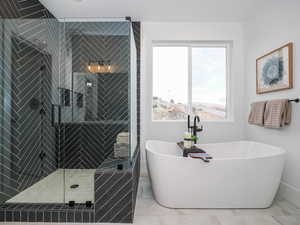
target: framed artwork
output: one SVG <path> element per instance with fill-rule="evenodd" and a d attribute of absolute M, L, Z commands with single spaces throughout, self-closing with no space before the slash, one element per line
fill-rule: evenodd
<path fill-rule="evenodd" d="M 288 89 L 293 88 L 293 43 L 289 43 L 261 57 L 256 60 L 256 90 L 257 94 L 260 94 Z"/>

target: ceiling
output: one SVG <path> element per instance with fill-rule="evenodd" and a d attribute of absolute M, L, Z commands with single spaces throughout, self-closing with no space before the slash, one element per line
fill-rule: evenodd
<path fill-rule="evenodd" d="M 246 20 L 257 12 L 257 11 L 279 0 L 39 0 L 58 18 L 79 18 L 120 17 L 131 16 L 133 20 L 147 21 L 188 22 L 242 22 Z"/>

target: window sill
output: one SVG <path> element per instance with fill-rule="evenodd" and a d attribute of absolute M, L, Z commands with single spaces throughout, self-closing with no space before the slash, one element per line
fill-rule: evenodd
<path fill-rule="evenodd" d="M 232 123 L 236 122 L 232 119 L 229 119 L 225 120 L 201 120 L 201 123 L 207 124 L 210 123 Z M 187 120 L 151 120 L 152 123 L 187 123 Z"/>

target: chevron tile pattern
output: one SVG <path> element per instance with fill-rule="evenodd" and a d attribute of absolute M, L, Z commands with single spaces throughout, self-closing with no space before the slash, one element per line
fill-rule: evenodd
<path fill-rule="evenodd" d="M 141 155 L 140 150 L 141 149 L 137 149 L 133 158 L 133 168 L 132 172 L 133 182 L 133 195 L 132 202 L 133 200 L 132 218 L 134 218 L 134 215 L 136 203 L 137 198 L 138 188 L 140 176 L 140 153 Z"/>
<path fill-rule="evenodd" d="M 113 172 L 103 172 L 95 174 L 95 184 L 97 188 L 95 195 L 96 200 L 95 203 L 95 216 L 96 222 L 130 222 L 132 213 L 132 175 L 130 172 L 120 173 L 115 171 Z"/>
<path fill-rule="evenodd" d="M 98 77 L 98 120 L 103 121 L 116 121 L 123 122 L 128 124 L 129 116 L 129 112 L 128 103 L 129 105 L 128 97 L 129 93 L 128 88 L 128 73 L 115 73 L 105 75 Z"/>
<path fill-rule="evenodd" d="M 16 123 L 11 124 L 13 130 L 17 131 L 16 136 L 13 133 L 19 158 L 18 169 L 19 176 L 17 181 L 19 191 L 23 190 L 35 183 L 42 177 L 54 171 L 56 167 L 54 141 L 54 131 L 50 123 L 51 113 L 51 68 L 46 64 L 51 63 L 51 59 L 44 54 L 21 41 L 14 39 L 12 43 L 15 53 L 13 53 L 12 60 L 13 69 L 12 74 L 12 118 Z M 36 109 L 30 108 L 30 101 L 34 100 L 44 104 Z M 48 154 L 44 161 L 39 156 L 43 153 Z M 45 67 L 42 71 L 40 67 L 46 63 Z M 29 65 L 27 68 L 23 65 Z M 45 111 L 42 114 L 41 110 Z"/>
<path fill-rule="evenodd" d="M 72 54 L 73 61 L 73 65 L 72 67 L 74 72 L 87 72 L 87 65 L 89 61 L 95 62 L 102 60 L 110 60 L 113 66 L 113 73 L 127 73 L 129 70 L 129 58 L 130 54 L 129 47 L 129 40 L 128 35 L 126 36 L 115 35 L 111 36 L 95 35 L 90 35 L 82 34 L 72 36 L 72 46 L 73 56 Z M 112 29 L 114 26 L 112 23 Z"/>
<path fill-rule="evenodd" d="M 45 18 L 54 18 L 52 14 L 40 4 L 38 0 L 0 0 L 0 18 L 23 18 L 28 20 L 0 20 L 0 51 L 1 57 L 0 64 L 1 86 L 0 101 L 0 133 L 1 137 L 0 168 L 0 201 L 3 202 L 50 173 L 59 167 L 90 168 L 95 168 L 111 154 L 112 146 L 116 134 L 128 128 L 128 109 L 124 106 L 128 105 L 128 65 L 129 55 L 124 54 L 126 48 L 121 40 L 129 32 L 120 23 L 112 30 L 112 23 L 88 26 L 69 24 L 78 36 L 78 31 L 87 34 L 88 38 L 84 40 L 79 40 L 82 44 L 79 49 L 71 49 L 78 37 L 67 36 L 64 41 L 58 35 L 66 28 L 56 20 L 49 20 Z M 115 182 L 103 189 L 105 177 L 95 177 L 98 185 L 96 192 L 99 199 L 94 208 L 88 209 L 79 205 L 72 209 L 60 204 L 56 205 L 52 204 L 0 204 L 0 221 L 53 222 L 94 222 L 96 217 L 98 221 L 109 221 L 132 222 L 139 173 L 139 160 L 134 160 L 133 165 L 128 167 L 125 173 L 113 172 Z M 63 128 L 59 127 L 53 128 L 51 122 L 51 103 L 60 104 L 59 84 L 64 84 L 65 88 L 72 89 L 72 83 L 68 71 L 74 66 L 78 72 L 84 72 L 83 62 L 89 57 L 88 53 L 79 55 L 80 51 L 85 51 L 92 48 L 94 57 L 106 57 L 115 63 L 114 74 L 107 79 L 99 78 L 97 86 L 102 92 L 96 92 L 100 99 L 108 99 L 97 106 L 96 119 L 101 123 L 84 123 L 81 127 L 69 121 L 79 122 L 81 117 L 76 118 L 74 111 L 67 109 L 63 109 Z M 58 62 L 60 51 L 56 48 L 59 44 L 72 47 L 63 53 L 64 62 Z M 103 35 L 102 45 L 94 40 L 95 45 L 89 46 L 90 38 Z M 136 42 L 139 43 L 139 37 L 140 27 L 139 23 L 134 23 Z M 59 152 L 59 143 L 64 137 L 63 148 L 68 150 Z M 37 102 L 31 99 L 37 99 L 40 103 L 39 110 L 33 110 Z M 109 87 L 109 82 L 115 82 L 117 78 L 118 85 Z M 10 35 L 2 35 L 4 29 L 9 31 Z M 59 80 L 57 73 L 66 75 Z M 139 67 L 138 69 L 138 97 L 139 95 Z M 43 18 L 46 20 L 33 20 L 29 18 Z M 12 38 L 10 34 L 17 34 L 17 38 Z M 45 153 L 44 158 L 40 159 L 41 153 Z M 103 203 L 108 207 L 103 211 Z M 73 97 L 72 105 L 76 104 Z M 121 207 L 118 203 L 125 203 Z M 135 159 L 140 155 L 136 153 Z M 138 51 L 139 57 L 139 47 L 137 43 Z M 106 201 L 111 198 L 111 202 Z"/>
<path fill-rule="evenodd" d="M 61 140 L 60 144 L 61 150 L 60 164 L 62 168 L 75 169 L 89 169 L 98 168 L 101 164 L 113 151 L 113 145 L 116 140 L 116 135 L 113 135 L 127 130 L 128 124 L 111 123 L 111 124 L 104 122 L 94 122 L 92 123 L 65 123 L 61 125 L 60 131 L 64 138 L 60 138 Z"/>
<path fill-rule="evenodd" d="M 72 109 L 65 107 L 63 118 L 66 118 L 60 129 L 61 134 L 62 158 L 63 168 L 97 168 L 112 152 L 116 137 L 121 132 L 128 131 L 129 122 L 129 117 L 128 98 L 129 94 L 128 89 L 130 64 L 129 62 L 130 58 L 129 28 L 128 23 L 120 22 L 112 22 L 98 23 L 91 22 L 87 23 L 66 23 L 66 34 L 64 40 L 66 47 L 66 52 L 62 54 L 67 56 L 65 62 L 66 71 L 73 74 L 73 77 L 65 77 L 62 82 L 66 88 L 73 88 L 73 92 L 82 93 L 84 97 L 83 109 L 78 108 L 74 94 L 72 100 Z M 88 73 L 87 69 L 89 61 L 99 61 L 101 60 L 108 60 L 112 63 L 113 73 L 107 74 L 92 74 Z M 87 81 L 92 82 L 94 87 L 86 87 Z"/>
<path fill-rule="evenodd" d="M 1 20 L 1 34 L 0 41 L 2 48 L 0 52 L 1 56 L 0 77 L 1 82 L 0 109 L 0 132 L 1 136 L 0 147 L 0 164 L 1 169 L 0 174 L 0 202 L 5 201 L 36 182 L 53 171 L 57 168 L 57 154 L 55 148 L 55 134 L 54 129 L 51 125 L 51 109 L 52 97 L 55 96 L 52 89 L 58 79 L 51 74 L 57 74 L 55 64 L 52 60 L 53 52 L 48 50 L 53 48 L 55 41 L 54 37 L 57 31 L 56 26 L 56 20 L 50 20 L 46 19 L 54 17 L 36 0 L 21 0 L 17 1 L 7 0 L 1 0 L 0 5 L 0 18 L 11 18 Z M 46 18 L 43 20 L 34 20 L 28 18 Z M 13 19 L 14 18 L 24 18 L 23 20 Z M 43 160 L 39 157 L 45 154 Z"/>
<path fill-rule="evenodd" d="M 0 17 L 5 18 L 54 18 L 54 16 L 37 0 L 1 0 L 0 3 Z"/>
<path fill-rule="evenodd" d="M 112 160 L 108 163 L 103 163 L 107 167 L 100 168 L 96 171 L 95 178 L 95 222 L 114 223 L 132 223 L 134 215 L 135 203 L 137 191 L 137 187 L 139 179 L 140 157 L 140 153 L 139 148 L 133 158 L 133 161 L 132 165 L 129 165 L 125 162 L 123 162 L 124 170 L 120 171 L 116 169 L 118 164 L 121 162 L 117 161 L 114 165 Z M 108 169 L 107 165 L 111 166 Z"/>

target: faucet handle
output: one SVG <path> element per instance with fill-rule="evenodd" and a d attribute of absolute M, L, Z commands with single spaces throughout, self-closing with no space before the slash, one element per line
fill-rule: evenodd
<path fill-rule="evenodd" d="M 197 129 L 197 131 L 202 132 L 203 130 L 203 125 L 201 125 L 201 127 Z"/>

